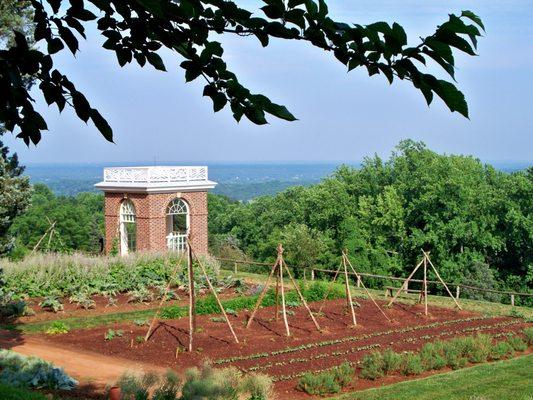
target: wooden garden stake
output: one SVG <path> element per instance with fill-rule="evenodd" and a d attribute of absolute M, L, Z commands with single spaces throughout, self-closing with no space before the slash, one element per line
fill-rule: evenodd
<path fill-rule="evenodd" d="M 205 268 L 201 260 L 196 256 L 196 259 L 200 267 L 205 278 L 209 288 L 213 294 L 220 309 L 223 315 L 233 337 L 236 343 L 240 343 L 235 333 L 231 323 L 223 306 L 216 291 L 213 286 Z M 192 246 L 187 238 L 188 246 L 191 250 L 191 254 L 193 253 Z"/>
<path fill-rule="evenodd" d="M 423 263 L 423 260 L 419 262 L 411 273 L 401 286 L 388 304 L 387 306 L 391 306 L 404 288 L 404 286 L 408 284 L 409 281 L 413 276 L 419 268 Z"/>
<path fill-rule="evenodd" d="M 343 252 L 343 256 L 342 258 L 344 271 L 346 295 L 348 303 L 352 318 L 353 325 L 355 326 L 357 325 L 353 303 L 350 290 L 349 279 L 346 260 Z"/>
<path fill-rule="evenodd" d="M 375 300 L 374 298 L 364 284 L 362 280 L 360 275 L 358 274 L 348 258 L 346 251 L 343 251 L 343 257 L 351 268 L 353 272 L 356 276 L 359 282 L 365 291 L 367 295 L 385 318 L 390 322 L 390 319 L 378 304 Z"/>
<path fill-rule="evenodd" d="M 423 250 L 422 250 L 425 255 L 427 258 L 427 260 L 438 278 L 445 288 L 448 294 L 454 301 L 456 306 L 461 310 L 463 309 L 461 307 L 455 298 L 452 294 L 445 282 L 442 279 L 436 268 L 429 257 L 428 253 L 427 253 Z"/>
<path fill-rule="evenodd" d="M 279 274 L 276 274 L 276 279 L 275 298 L 275 303 L 276 301 L 275 308 L 275 320 L 277 321 L 279 318 L 279 285 L 280 283 L 279 278 Z"/>
<path fill-rule="evenodd" d="M 194 331 L 196 327 L 195 314 L 195 301 L 194 278 L 193 268 L 192 251 L 191 247 L 189 242 L 187 246 L 188 258 L 188 275 L 189 297 L 189 344 L 188 349 L 191 353 L 193 349 L 193 337 Z"/>
<path fill-rule="evenodd" d="M 283 259 L 284 258 L 281 258 L 281 262 L 282 266 L 285 266 L 288 275 L 293 285 L 303 304 L 310 316 L 316 328 L 319 332 L 321 331 L 320 327 L 313 314 L 306 301 L 297 284 L 292 276 L 288 267 L 285 263 Z"/>
<path fill-rule="evenodd" d="M 284 287 L 283 276 L 283 266 L 282 255 L 283 249 L 281 243 L 278 246 L 278 267 L 279 279 L 281 283 L 280 291 L 281 295 L 282 309 L 282 313 L 287 336 L 290 336 L 290 331 L 287 318 L 285 299 Z"/>
<path fill-rule="evenodd" d="M 427 256 L 424 252 L 424 260 L 423 258 L 424 264 L 424 279 L 423 286 L 424 294 L 424 301 L 425 313 L 426 317 L 428 315 L 427 298 Z"/>

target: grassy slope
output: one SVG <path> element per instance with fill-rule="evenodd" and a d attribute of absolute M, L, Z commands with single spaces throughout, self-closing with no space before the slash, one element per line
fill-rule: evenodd
<path fill-rule="evenodd" d="M 379 388 L 346 394 L 332 398 L 331 400 L 436 400 L 520 400 L 533 399 L 533 354 L 513 359 L 467 368 L 422 379 L 403 382 Z"/>
<path fill-rule="evenodd" d="M 147 319 L 155 314 L 156 308 L 138 311 L 107 314 L 91 317 L 81 317 L 61 318 L 59 314 L 57 320 L 63 321 L 72 329 L 93 327 L 107 325 L 124 322 L 130 322 L 136 319 Z M 472 300 L 460 299 L 460 303 L 464 309 L 489 315 L 510 315 L 511 311 L 517 312 L 529 319 L 533 319 L 533 309 L 525 307 L 513 307 L 509 305 Z M 40 333 L 45 332 L 50 325 L 52 321 L 39 322 L 7 326 L 0 326 L 0 328 L 6 329 L 16 329 L 26 333 Z M 266 274 L 257 274 L 244 272 L 240 272 L 236 275 L 228 271 L 222 270 L 223 275 L 233 275 L 244 279 L 251 282 L 260 283 L 266 281 Z M 454 304 L 453 300 L 448 297 L 436 296 L 428 295 L 428 302 L 430 305 L 453 308 Z M 412 294 L 410 295 L 401 295 L 397 301 L 412 304 L 416 299 L 418 295 Z M 375 298 L 381 300 L 391 300 L 385 298 L 382 290 L 369 290 Z M 353 297 L 367 297 L 362 289 L 353 287 Z M 288 279 L 285 284 L 289 285 Z"/>

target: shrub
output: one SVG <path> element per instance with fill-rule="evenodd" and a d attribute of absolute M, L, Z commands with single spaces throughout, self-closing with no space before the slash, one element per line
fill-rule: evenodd
<path fill-rule="evenodd" d="M 63 305 L 57 296 L 53 295 L 48 295 L 50 296 L 45 297 L 38 305 L 44 309 L 48 309 L 56 313 L 63 310 L 64 309 Z"/>
<path fill-rule="evenodd" d="M 371 352 L 373 353 L 364 356 L 361 361 L 361 371 L 360 376 L 365 379 L 374 380 L 383 376 L 384 374 L 384 362 L 382 354 L 379 352 Z"/>
<path fill-rule="evenodd" d="M 513 355 L 514 351 L 513 347 L 506 341 L 501 341 L 492 347 L 490 357 L 493 359 L 498 360 L 508 355 Z"/>
<path fill-rule="evenodd" d="M 108 331 L 104 334 L 104 338 L 106 341 L 110 341 L 117 337 L 121 337 L 123 336 L 123 332 L 122 330 L 118 330 L 108 329 Z"/>
<path fill-rule="evenodd" d="M 351 367 L 349 363 L 343 363 L 343 364 L 330 370 L 319 373 L 308 372 L 298 381 L 297 389 L 312 395 L 324 395 L 336 393 L 351 382 L 354 376 L 355 371 L 353 367 Z"/>
<path fill-rule="evenodd" d="M 383 370 L 385 374 L 388 374 L 395 371 L 399 369 L 402 362 L 402 356 L 391 349 L 388 349 L 383 352 L 382 358 L 383 360 Z"/>
<path fill-rule="evenodd" d="M 483 334 L 479 334 L 474 337 L 473 345 L 474 345 L 472 350 L 468 358 L 470 362 L 477 363 L 485 362 L 489 357 L 493 346 L 492 339 L 490 335 Z"/>
<path fill-rule="evenodd" d="M 443 349 L 442 342 L 438 342 L 436 343 L 427 343 L 421 348 L 420 354 L 421 360 L 426 370 L 437 370 L 442 368 L 446 366 L 446 361 L 442 355 Z"/>
<path fill-rule="evenodd" d="M 70 390 L 77 386 L 77 381 L 66 374 L 64 370 L 36 357 L 26 357 L 9 350 L 0 350 L 0 383 L 16 387 L 53 389 Z"/>
<path fill-rule="evenodd" d="M 416 375 L 425 371 L 424 366 L 419 355 L 412 353 L 406 353 L 403 357 L 401 368 L 401 372 L 405 375 Z"/>
<path fill-rule="evenodd" d="M 517 351 L 523 351 L 527 350 L 527 344 L 519 336 L 513 335 L 507 339 L 507 341 L 512 348 Z"/>
<path fill-rule="evenodd" d="M 181 379 L 172 371 L 169 369 L 161 380 L 159 385 L 154 391 L 152 399 L 155 400 L 175 400 L 181 387 Z"/>
<path fill-rule="evenodd" d="M 45 333 L 48 334 L 52 335 L 59 334 L 63 334 L 67 333 L 71 330 L 70 329 L 68 325 L 61 321 L 53 321 L 49 327 L 47 329 Z"/>
<path fill-rule="evenodd" d="M 242 379 L 242 374 L 234 367 L 219 370 L 215 370 L 206 362 L 201 369 L 195 368 L 188 369 L 185 373 L 185 382 L 182 389 L 182 395 L 181 400 L 212 399 L 217 399 L 238 400 L 239 388 Z"/>
<path fill-rule="evenodd" d="M 323 372 L 318 374 L 310 372 L 303 375 L 298 382 L 297 389 L 305 392 L 311 395 L 319 395 L 321 396 L 329 394 L 337 393 L 341 390 L 341 386 L 336 382 L 334 377 L 332 373 L 327 372 Z"/>
<path fill-rule="evenodd" d="M 273 388 L 272 379 L 268 375 L 260 374 L 247 374 L 242 384 L 243 391 L 249 394 L 249 400 L 267 400 L 272 398 L 273 394 Z"/>
<path fill-rule="evenodd" d="M 465 366 L 467 362 L 466 358 L 462 356 L 461 346 L 458 346 L 456 342 L 451 341 L 444 343 L 443 348 L 443 355 L 446 362 L 446 365 L 453 369 L 457 369 Z"/>
<path fill-rule="evenodd" d="M 525 340 L 528 346 L 532 346 L 533 344 L 533 328 L 529 327 L 531 328 L 525 328 L 523 331 L 525 338 Z"/>

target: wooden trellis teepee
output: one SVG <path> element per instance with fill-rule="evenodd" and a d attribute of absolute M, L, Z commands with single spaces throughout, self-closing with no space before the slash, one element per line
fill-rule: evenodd
<path fill-rule="evenodd" d="M 364 284 L 360 275 L 356 271 L 349 259 L 347 255 L 347 251 L 343 249 L 340 264 L 334 275 L 334 277 L 329 286 L 325 296 L 319 309 L 320 313 L 332 289 L 334 284 L 342 270 L 344 277 L 347 306 L 351 314 L 353 327 L 357 325 L 356 317 L 349 282 L 349 277 L 348 266 L 361 284 L 367 295 L 384 317 L 390 322 L 390 319 L 375 300 Z"/>
<path fill-rule="evenodd" d="M 445 282 L 442 279 L 436 268 L 431 261 L 429 256 L 429 252 L 422 250 L 423 256 L 422 260 L 417 264 L 411 273 L 406 279 L 388 304 L 390 307 L 395 301 L 401 292 L 408 286 L 409 282 L 420 267 L 423 266 L 423 277 L 422 286 L 419 297 L 419 302 L 424 301 L 424 312 L 427 317 L 428 314 L 427 289 L 427 285 L 428 265 L 430 265 L 437 278 L 442 284 L 445 288 L 448 294 L 452 299 L 458 309 L 462 309 L 456 299 L 452 294 Z"/>
<path fill-rule="evenodd" d="M 189 340 L 188 349 L 190 353 L 193 349 L 193 343 L 194 333 L 196 330 L 196 301 L 194 283 L 193 258 L 196 259 L 198 265 L 208 285 L 209 290 L 212 292 L 228 326 L 229 329 L 236 343 L 240 343 L 239 342 L 232 325 L 215 289 L 212 284 L 205 267 L 200 258 L 196 255 L 188 237 L 187 239 L 187 262 L 189 301 Z M 184 253 L 181 253 L 178 261 L 164 292 L 162 299 L 145 336 L 145 342 L 149 339 L 151 335 L 162 305 L 178 270 Z"/>
<path fill-rule="evenodd" d="M 245 328 L 249 328 L 254 318 L 256 313 L 259 308 L 266 293 L 269 288 L 269 284 L 274 274 L 276 275 L 276 287 L 275 291 L 276 295 L 276 302 L 275 317 L 277 320 L 278 314 L 278 298 L 281 294 L 282 315 L 287 336 L 291 336 L 290 330 L 287 317 L 285 298 L 285 291 L 283 279 L 283 271 L 285 270 L 290 280 L 300 299 L 307 311 L 316 328 L 319 332 L 321 331 L 320 327 L 300 290 L 283 258 L 283 248 L 281 244 L 278 244 L 277 251 L 277 259 L 271 270 L 266 282 L 260 294 Z"/>

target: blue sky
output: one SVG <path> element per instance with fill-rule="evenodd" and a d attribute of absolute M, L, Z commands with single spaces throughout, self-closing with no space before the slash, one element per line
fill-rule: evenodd
<path fill-rule="evenodd" d="M 69 110 L 60 115 L 55 107 L 49 108 L 40 101 L 37 108 L 45 115 L 50 129 L 38 146 L 28 148 L 9 134 L 3 139 L 25 162 L 152 162 L 156 161 L 197 162 L 353 162 L 375 153 L 386 156 L 402 138 L 410 138 L 423 141 L 438 152 L 471 154 L 486 161 L 533 161 L 533 1 L 455 1 L 329 0 L 328 4 L 333 17 L 347 22 L 368 23 L 377 21 L 398 22 L 404 26 L 412 43 L 420 36 L 426 36 L 451 13 L 469 9 L 481 16 L 487 29 L 486 36 L 479 41 L 479 57 L 458 56 L 456 76 L 459 88 L 466 94 L 470 109 L 470 120 L 449 111 L 437 98 L 429 109 L 422 96 L 407 83 L 399 82 L 389 86 L 383 76 L 369 78 L 362 69 L 348 73 L 332 56 L 305 44 L 276 40 L 264 50 L 255 38 L 220 37 L 228 65 L 253 92 L 266 94 L 274 101 L 286 105 L 300 120 L 292 123 L 272 119 L 269 125 L 258 127 L 244 120 L 237 124 L 228 110 L 213 114 L 210 100 L 201 97 L 203 82 L 185 84 L 179 58 L 164 56 L 169 72 L 165 73 L 132 65 L 119 69 L 114 54 L 100 47 L 102 40 L 94 29 L 89 29 L 88 41 L 81 43 L 81 52 L 76 59 L 66 52 L 56 59 L 57 64 L 76 84 L 108 119 L 115 131 L 115 144 L 108 144 L 92 125 L 86 126 Z M 236 1 L 253 9 L 258 2 Z"/>

